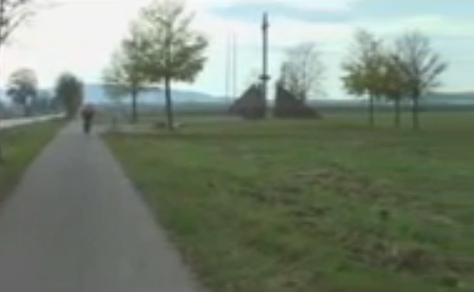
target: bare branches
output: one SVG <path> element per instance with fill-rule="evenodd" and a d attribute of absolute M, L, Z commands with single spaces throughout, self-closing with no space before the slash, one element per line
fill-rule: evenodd
<path fill-rule="evenodd" d="M 440 55 L 433 51 L 430 44 L 430 40 L 424 35 L 416 31 L 407 33 L 399 38 L 396 43 L 398 54 L 399 66 L 407 76 L 409 89 L 413 95 L 419 98 L 425 94 L 434 87 L 438 86 L 440 83 L 438 78 L 448 67 L 447 63 L 442 61 Z"/>
<path fill-rule="evenodd" d="M 420 99 L 435 87 L 440 84 L 439 77 L 449 66 L 441 59 L 440 55 L 433 51 L 428 37 L 419 32 L 415 31 L 409 32 L 399 38 L 396 43 L 397 57 L 397 63 L 400 69 L 404 74 L 406 81 L 406 88 L 413 102 L 413 125 L 415 129 L 419 128 L 419 120 L 418 116 Z"/>
<path fill-rule="evenodd" d="M 325 68 L 321 60 L 320 53 L 314 43 L 304 43 L 289 49 L 287 53 L 287 60 L 282 64 L 280 82 L 282 86 L 288 90 L 298 98 L 304 101 L 310 96 L 323 93 L 323 87 L 322 82 L 324 78 Z"/>
<path fill-rule="evenodd" d="M 34 0 L 0 0 L 0 46 L 4 44 L 10 37 L 15 30 L 26 21 L 35 15 L 37 8 L 37 2 Z"/>

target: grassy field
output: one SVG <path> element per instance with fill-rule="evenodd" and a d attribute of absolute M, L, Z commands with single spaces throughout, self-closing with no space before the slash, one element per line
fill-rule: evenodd
<path fill-rule="evenodd" d="M 228 123 L 212 120 L 190 123 L 177 134 L 135 135 L 108 135 L 108 142 L 163 223 L 203 283 L 214 291 L 277 292 L 289 291 L 308 292 L 357 292 L 474 291 L 474 114 L 431 114 L 423 116 L 424 129 L 418 133 L 408 129 L 396 130 L 391 127 L 392 116 L 383 116 L 378 119 L 380 127 L 374 130 L 367 129 L 364 115 L 336 115 L 319 122 L 309 121 L 276 121 Z"/>
<path fill-rule="evenodd" d="M 0 200 L 4 199 L 11 189 L 18 181 L 26 168 L 63 125 L 63 121 L 53 121 L 31 125 L 18 127 L 12 129 L 2 130 L 0 138 L 5 161 L 0 164 Z"/>

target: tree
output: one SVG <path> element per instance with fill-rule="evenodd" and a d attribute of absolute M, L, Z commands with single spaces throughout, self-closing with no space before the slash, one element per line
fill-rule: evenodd
<path fill-rule="evenodd" d="M 106 84 L 106 88 L 108 95 L 114 98 L 121 98 L 130 95 L 132 99 L 132 122 L 137 122 L 138 116 L 137 106 L 139 93 L 146 90 L 147 78 L 146 74 L 143 73 L 141 63 L 142 60 L 140 55 L 143 48 L 139 47 L 144 43 L 137 41 L 137 32 L 132 26 L 131 33 L 131 37 L 123 41 L 119 50 L 113 55 L 111 64 L 104 72 L 104 76 L 103 77 Z"/>
<path fill-rule="evenodd" d="M 83 83 L 77 77 L 70 73 L 64 73 L 58 78 L 55 90 L 56 98 L 58 99 L 66 111 L 67 117 L 71 119 L 75 116 L 82 103 L 83 99 Z"/>
<path fill-rule="evenodd" d="M 140 19 L 137 23 L 137 41 L 143 49 L 140 59 L 141 69 L 146 75 L 149 82 L 153 83 L 164 82 L 166 103 L 167 125 L 169 129 L 173 129 L 174 124 L 172 99 L 171 92 L 171 85 L 172 81 L 184 82 L 193 82 L 199 73 L 203 69 L 207 59 L 204 55 L 208 42 L 204 35 L 190 28 L 193 18 L 193 14 L 186 13 L 184 5 L 172 0 L 156 0 L 141 11 Z"/>
<path fill-rule="evenodd" d="M 420 101 L 423 96 L 435 87 L 440 85 L 439 76 L 447 69 L 448 65 L 441 59 L 440 55 L 433 51 L 430 43 L 430 39 L 425 35 L 419 32 L 413 31 L 402 35 L 396 42 L 396 63 L 398 67 L 403 73 L 406 79 L 406 89 L 412 101 L 413 127 L 419 129 L 419 119 Z"/>
<path fill-rule="evenodd" d="M 30 116 L 32 113 L 32 107 L 38 94 L 38 81 L 35 73 L 30 69 L 25 68 L 14 71 L 10 77 L 7 91 L 7 95 L 11 98 L 14 103 L 23 107 L 25 116 Z"/>
<path fill-rule="evenodd" d="M 314 43 L 303 43 L 291 48 L 287 52 L 287 58 L 283 63 L 281 67 L 280 85 L 301 101 L 305 102 L 308 96 L 323 92 L 322 85 L 325 69 L 323 63 L 321 62 L 320 55 Z"/>
<path fill-rule="evenodd" d="M 342 68 L 346 73 L 342 78 L 344 86 L 348 93 L 358 96 L 368 96 L 369 100 L 369 123 L 372 128 L 375 124 L 374 114 L 375 110 L 375 100 L 379 98 L 383 93 L 382 85 L 380 82 L 383 70 L 383 51 L 382 42 L 369 32 L 364 30 L 358 30 L 355 35 L 353 47 L 351 47 L 348 59 L 343 63 Z"/>

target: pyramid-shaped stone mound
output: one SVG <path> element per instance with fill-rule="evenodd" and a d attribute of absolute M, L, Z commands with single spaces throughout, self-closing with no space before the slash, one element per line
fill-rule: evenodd
<path fill-rule="evenodd" d="M 274 110 L 274 116 L 278 118 L 289 118 L 312 119 L 320 119 L 321 115 L 314 109 L 308 106 L 301 100 L 295 97 L 294 95 L 278 83 L 276 86 L 276 94 Z"/>
<path fill-rule="evenodd" d="M 238 100 L 236 100 L 229 110 L 230 113 L 238 115 L 246 119 L 261 119 L 265 117 L 266 111 L 266 101 L 262 94 L 260 85 L 255 84 L 250 86 Z"/>

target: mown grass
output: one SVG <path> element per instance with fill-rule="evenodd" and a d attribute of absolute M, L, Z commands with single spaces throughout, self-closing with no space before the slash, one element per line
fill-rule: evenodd
<path fill-rule="evenodd" d="M 0 163 L 0 200 L 3 200 L 20 179 L 24 171 L 38 154 L 54 136 L 64 123 L 61 121 L 51 121 L 30 125 L 17 127 L 12 129 L 1 130 L 0 137 L 4 161 Z"/>
<path fill-rule="evenodd" d="M 357 292 L 474 291 L 474 135 L 474 114 L 431 114 L 424 117 L 424 130 L 416 132 L 407 129 L 397 130 L 391 128 L 391 116 L 382 116 L 378 121 L 381 126 L 376 130 L 367 129 L 365 116 L 333 116 L 323 121 L 276 121 L 233 123 L 215 122 L 189 124 L 177 134 L 135 135 L 109 135 L 107 139 L 111 147 L 183 252 L 203 283 L 213 291 L 275 292 L 291 291 L 308 292 L 320 291 Z"/>

